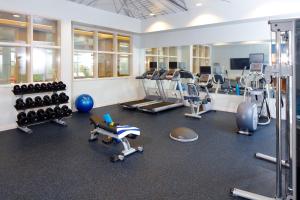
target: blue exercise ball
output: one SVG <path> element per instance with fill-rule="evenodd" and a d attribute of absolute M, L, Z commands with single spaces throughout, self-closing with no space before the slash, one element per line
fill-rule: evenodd
<path fill-rule="evenodd" d="M 81 95 L 76 98 L 75 105 L 77 109 L 79 112 L 88 113 L 93 107 L 94 103 L 93 99 L 90 95 L 86 94 L 83 94 Z"/>

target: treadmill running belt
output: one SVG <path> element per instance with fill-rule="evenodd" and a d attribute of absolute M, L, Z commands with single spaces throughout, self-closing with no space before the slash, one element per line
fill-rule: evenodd
<path fill-rule="evenodd" d="M 154 100 L 148 99 L 141 99 L 143 100 L 138 100 L 122 103 L 120 104 L 122 105 L 131 106 L 132 105 L 144 103 L 149 102 Z"/>
<path fill-rule="evenodd" d="M 173 102 L 159 102 L 161 103 L 157 103 L 141 107 L 139 108 L 142 110 L 151 110 L 157 108 L 166 106 L 174 104 Z"/>

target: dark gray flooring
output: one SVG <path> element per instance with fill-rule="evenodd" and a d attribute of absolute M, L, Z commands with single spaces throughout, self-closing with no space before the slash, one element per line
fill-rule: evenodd
<path fill-rule="evenodd" d="M 34 134 L 28 135 L 13 130 L 0 133 L 0 200 L 20 199 L 31 200 L 52 200 L 70 199 L 75 200 L 110 199 L 114 200 L 137 199 L 163 199 L 190 200 L 194 199 L 213 200 L 220 200 L 233 199 L 229 194 L 230 188 L 236 186 L 240 188 L 266 195 L 273 196 L 275 185 L 275 165 L 254 158 L 254 153 L 258 151 L 263 153 L 274 154 L 275 144 L 275 128 L 274 124 L 259 129 L 253 136 L 249 137 L 235 134 L 236 127 L 234 114 L 222 112 L 212 112 L 205 115 L 201 120 L 186 118 L 182 115 L 189 109 L 183 108 L 154 115 L 123 110 L 117 106 L 111 106 L 93 110 L 93 112 L 101 115 L 109 111 L 115 121 L 140 127 L 142 131 L 142 136 L 132 142 L 144 144 L 144 153 L 130 156 L 124 162 L 112 163 L 107 158 L 116 151 L 118 147 L 107 146 L 99 142 L 88 144 L 89 132 L 92 128 L 89 124 L 89 115 L 76 113 L 68 121 L 69 127 L 60 127 L 54 124 L 42 124 L 34 127 Z M 200 138 L 196 142 L 183 144 L 170 140 L 168 136 L 171 129 L 179 126 L 184 126 L 192 128 L 198 132 Z"/>

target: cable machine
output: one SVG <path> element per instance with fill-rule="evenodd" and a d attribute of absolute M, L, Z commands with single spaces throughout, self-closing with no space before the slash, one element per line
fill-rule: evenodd
<path fill-rule="evenodd" d="M 276 63 L 271 68 L 270 73 L 276 80 L 276 157 L 272 157 L 267 155 L 257 153 L 256 156 L 262 159 L 276 163 L 276 192 L 275 197 L 268 197 L 235 188 L 231 189 L 231 195 L 252 200 L 296 200 L 297 190 L 296 183 L 297 179 L 296 170 L 296 115 L 296 57 L 298 54 L 295 47 L 295 43 L 300 39 L 300 34 L 296 32 L 300 30 L 300 29 L 296 29 L 297 21 L 299 24 L 299 20 L 292 19 L 290 20 L 278 20 L 270 21 L 271 32 L 275 34 L 276 56 Z M 286 91 L 285 95 L 286 101 L 286 112 L 285 114 L 286 120 L 282 121 L 281 100 L 283 95 L 281 90 L 283 80 L 286 80 Z"/>

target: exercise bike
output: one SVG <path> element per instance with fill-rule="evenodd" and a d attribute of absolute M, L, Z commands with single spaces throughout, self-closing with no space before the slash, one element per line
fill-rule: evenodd
<path fill-rule="evenodd" d="M 187 88 L 188 96 L 184 96 L 184 99 L 188 101 L 190 105 L 191 111 L 191 113 L 186 113 L 185 116 L 190 117 L 196 118 L 200 119 L 202 117 L 201 115 L 212 110 L 212 106 L 211 103 L 212 99 L 209 93 L 209 88 L 213 87 L 212 82 L 212 78 L 210 74 L 197 74 L 196 77 L 196 83 L 189 83 L 187 84 Z M 206 94 L 204 98 L 200 98 L 200 92 L 204 90 Z"/>

